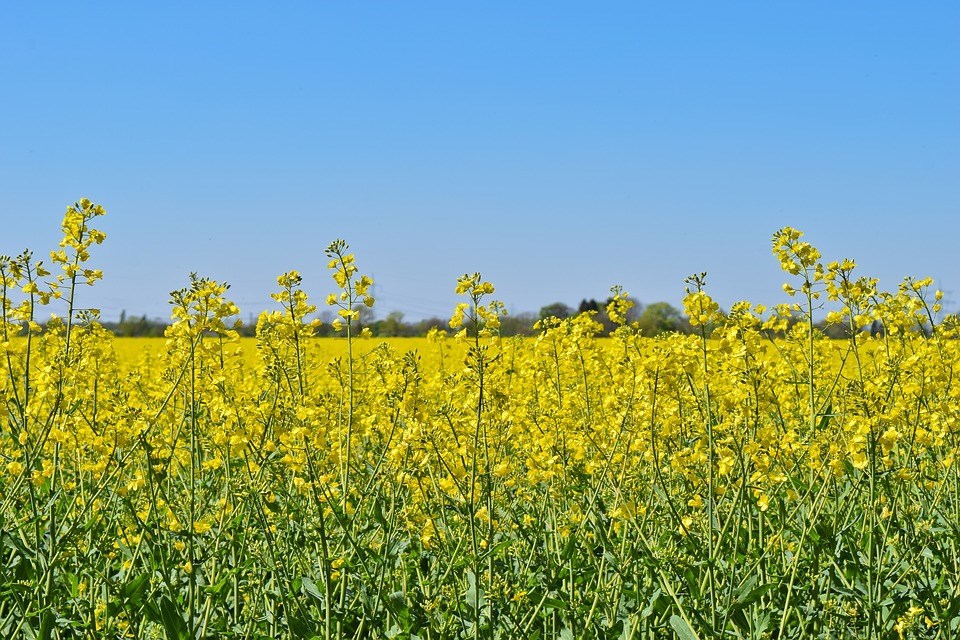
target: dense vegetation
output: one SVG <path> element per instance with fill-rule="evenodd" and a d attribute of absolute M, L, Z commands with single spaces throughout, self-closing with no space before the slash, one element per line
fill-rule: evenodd
<path fill-rule="evenodd" d="M 404 352 L 355 324 L 373 285 L 340 240 L 327 248 L 335 290 L 326 297 L 340 341 L 316 339 L 319 324 L 296 271 L 280 276 L 274 297 L 281 309 L 260 315 L 254 343 L 242 342 L 228 321 L 237 315 L 224 284 L 195 276 L 176 293 L 163 354 L 134 363 L 118 362 L 112 335 L 79 308 L 80 287 L 101 277 L 86 263 L 104 237 L 93 225 L 103 208 L 84 200 L 67 209 L 54 276 L 28 253 L 0 260 L 4 373 L 0 380 L 6 411 L 0 442 L 0 628 L 2 637 L 469 638 L 953 638 L 960 635 L 960 480 L 958 462 L 960 353 L 955 318 L 936 324 L 940 297 L 926 280 L 907 279 L 895 293 L 879 292 L 873 279 L 856 277 L 852 260 L 827 263 L 793 228 L 775 233 L 774 252 L 790 280 L 784 288 L 798 302 L 768 309 L 744 302 L 721 314 L 701 274 L 690 277 L 683 307 L 692 331 L 649 338 L 628 317 L 630 298 L 616 287 L 604 311 L 615 327 L 610 336 L 590 313 L 540 319 L 535 337 L 505 338 L 493 285 L 473 273 L 456 281 L 461 302 L 447 321 L 455 336 L 435 331 Z M 815 327 L 814 312 L 823 300 L 832 303 L 825 322 L 847 328 L 845 340 L 829 340 Z M 37 322 L 44 304 L 65 299 L 68 312 L 42 329 Z M 884 332 L 858 331 L 876 321 Z"/>

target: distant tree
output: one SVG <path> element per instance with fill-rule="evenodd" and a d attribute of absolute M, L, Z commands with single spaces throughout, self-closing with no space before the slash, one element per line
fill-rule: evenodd
<path fill-rule="evenodd" d="M 126 311 L 122 309 L 120 316 L 118 324 L 115 332 L 117 336 L 125 337 L 129 337 L 134 334 L 131 333 L 131 328 L 127 322 Z"/>
<path fill-rule="evenodd" d="M 636 298 L 631 296 L 627 299 L 632 302 L 633 306 L 627 311 L 626 317 L 628 322 L 630 323 L 638 321 L 645 309 L 645 305 Z"/>
<path fill-rule="evenodd" d="M 602 303 L 593 298 L 589 299 L 582 299 L 578 307 L 577 313 L 595 312 L 594 319 L 602 325 L 604 334 L 611 332 L 616 329 L 616 324 L 608 317 L 606 309 L 612 298 L 608 297 Z M 627 315 L 627 321 L 633 321 L 636 311 L 632 309 Z M 637 302 L 633 298 L 636 307 Z"/>
<path fill-rule="evenodd" d="M 409 335 L 418 336 L 422 336 L 427 334 L 429 330 L 434 328 L 445 331 L 450 329 L 448 320 L 437 317 L 433 317 L 421 320 L 414 324 L 410 325 L 410 331 Z"/>
<path fill-rule="evenodd" d="M 120 337 L 156 337 L 163 336 L 167 323 L 158 319 L 149 321 L 146 315 L 133 319 L 129 318 L 124 309 L 121 313 L 119 322 L 102 322 L 103 327 Z"/>
<path fill-rule="evenodd" d="M 646 306 L 637 321 L 643 334 L 647 336 L 653 336 L 672 331 L 681 331 L 683 323 L 683 317 L 680 311 L 668 303 L 664 302 L 657 302 Z"/>
<path fill-rule="evenodd" d="M 537 319 L 532 313 L 526 312 L 501 317 L 500 333 L 504 336 L 525 335 L 532 335 L 535 333 L 533 326 Z"/>
<path fill-rule="evenodd" d="M 363 327 L 372 327 L 375 320 L 375 313 L 373 309 L 361 303 L 354 305 L 353 309 L 358 312 L 358 316 L 355 322 L 355 326 L 358 333 Z"/>
<path fill-rule="evenodd" d="M 409 335 L 409 326 L 403 322 L 403 313 L 399 311 L 391 311 L 386 318 L 375 323 L 374 332 L 376 335 L 386 337 L 393 337 Z"/>
<path fill-rule="evenodd" d="M 332 323 L 336 315 L 330 308 L 321 310 L 318 316 L 321 322 L 321 324 L 315 335 L 319 337 L 328 337 L 336 334 L 333 330 Z"/>
<path fill-rule="evenodd" d="M 256 337 L 256 328 L 257 324 L 255 319 L 252 316 L 238 328 L 236 329 L 238 333 L 241 337 Z"/>
<path fill-rule="evenodd" d="M 559 319 L 569 318 L 573 311 L 569 306 L 561 302 L 556 302 L 542 307 L 539 312 L 538 319 L 542 320 L 549 317 L 555 317 Z"/>
<path fill-rule="evenodd" d="M 589 311 L 595 311 L 599 312 L 601 309 L 600 305 L 596 299 L 582 299 L 577 309 L 577 313 L 583 313 Z"/>
<path fill-rule="evenodd" d="M 828 324 L 824 319 L 815 323 L 815 327 L 820 330 L 823 334 L 825 336 L 832 339 L 848 339 L 851 333 L 849 327 L 843 323 L 834 323 Z"/>

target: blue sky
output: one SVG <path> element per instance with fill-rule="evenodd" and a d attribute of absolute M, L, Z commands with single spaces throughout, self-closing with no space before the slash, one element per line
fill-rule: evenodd
<path fill-rule="evenodd" d="M 93 256 L 106 278 L 82 297 L 110 320 L 126 312 L 166 318 L 168 292 L 186 285 L 190 271 L 229 282 L 245 317 L 268 307 L 277 274 L 296 267 L 317 304 L 333 289 L 322 250 L 333 238 L 346 238 L 376 285 L 378 314 L 399 310 L 409 318 L 450 314 L 457 275 L 480 270 L 512 312 L 535 311 L 547 303 L 604 297 L 615 283 L 643 302 L 680 302 L 685 275 L 707 270 L 709 290 L 726 306 L 740 298 L 770 304 L 784 301 L 781 273 L 770 251 L 770 235 L 785 224 L 802 229 L 827 259 L 850 257 L 890 290 L 906 275 L 933 276 L 960 308 L 960 270 L 956 256 L 960 220 L 960 3 L 834 2 L 573 2 L 6 3 L 0 23 L 0 196 L 4 200 L 0 253 L 15 253 L 28 246 L 41 254 L 56 246 L 63 207 L 84 195 L 107 207 L 107 241 Z"/>

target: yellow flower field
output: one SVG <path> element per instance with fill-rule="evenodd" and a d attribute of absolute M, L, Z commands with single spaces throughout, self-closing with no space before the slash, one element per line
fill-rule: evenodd
<path fill-rule="evenodd" d="M 164 339 L 141 337 L 132 338 L 114 338 L 111 343 L 113 351 L 117 357 L 119 366 L 127 370 L 151 365 L 148 362 L 162 358 L 168 344 Z M 439 353 L 440 348 L 433 346 L 438 343 L 425 338 L 389 337 L 364 339 L 355 343 L 356 351 L 361 355 L 378 348 L 385 344 L 391 348 L 403 352 L 415 349 L 422 355 Z M 347 341 L 343 338 L 316 338 L 306 343 L 305 347 L 310 353 L 311 361 L 325 363 L 336 358 L 345 356 L 347 352 Z M 262 363 L 257 346 L 257 339 L 240 337 L 231 343 L 231 347 L 242 351 L 245 366 L 256 367 Z"/>
<path fill-rule="evenodd" d="M 115 339 L 80 309 L 81 286 L 101 276 L 85 265 L 103 236 L 93 225 L 103 209 L 85 200 L 68 209 L 54 276 L 29 254 L 1 259 L 4 371 L 0 383 L 8 414 L 0 435 L 0 633 L 3 637 L 312 638 L 960 638 L 960 474 L 957 467 L 960 405 L 960 346 L 955 318 L 940 319 L 940 294 L 925 280 L 907 279 L 895 293 L 883 293 L 848 260 L 826 263 L 795 229 L 777 231 L 773 246 L 793 303 L 767 309 L 743 302 L 723 313 L 709 295 L 705 274 L 690 277 L 684 309 L 698 333 L 647 338 L 626 322 L 627 294 L 615 287 L 607 312 L 621 326 L 608 337 L 590 315 L 542 321 L 536 338 L 501 338 L 494 287 L 474 273 L 451 283 L 464 302 L 452 310 L 451 331 L 419 339 L 379 340 L 354 332 L 357 304 L 373 305 L 369 280 L 340 240 L 328 248 L 332 278 L 308 282 L 338 312 L 339 339 L 318 339 L 305 277 L 293 271 L 278 278 L 277 310 L 261 314 L 255 339 L 239 340 L 229 321 L 237 313 L 222 283 L 196 277 L 173 297 L 172 323 L 165 340 Z M 850 327 L 848 340 L 828 340 L 812 324 L 824 303 L 829 321 Z M 47 302 L 66 300 L 67 314 L 42 329 Z M 872 335 L 858 329 L 875 321 L 884 329 Z"/>

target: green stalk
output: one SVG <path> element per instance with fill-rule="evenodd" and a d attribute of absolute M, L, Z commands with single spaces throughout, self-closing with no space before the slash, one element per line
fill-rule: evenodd
<path fill-rule="evenodd" d="M 475 369 L 478 376 L 478 399 L 476 407 L 476 419 L 472 447 L 469 495 L 469 526 L 473 549 L 474 567 L 474 637 L 480 639 L 480 619 L 479 599 L 481 588 L 481 567 L 479 561 L 480 554 L 476 516 L 476 490 L 478 471 L 478 453 L 481 437 L 482 415 L 484 384 L 484 365 L 482 353 L 480 349 L 479 322 L 476 312 L 478 301 L 474 296 L 473 303 Z"/>
<path fill-rule="evenodd" d="M 191 371 L 189 392 L 190 400 L 190 435 L 189 504 L 188 559 L 191 569 L 188 575 L 188 627 L 191 637 L 196 637 L 196 632 L 194 619 L 196 610 L 196 574 L 197 568 L 194 564 L 195 556 L 195 546 L 194 525 L 196 521 L 196 485 L 197 449 L 197 428 L 196 421 L 197 417 L 196 390 L 196 359 L 195 342 L 191 339 L 190 356 L 190 367 Z"/>
<path fill-rule="evenodd" d="M 805 287 L 807 302 L 808 340 L 808 376 L 809 383 L 808 387 L 809 399 L 810 427 L 810 435 L 815 434 L 817 427 L 817 409 L 815 399 L 815 385 L 814 381 L 815 371 L 815 327 L 813 317 L 813 296 L 812 285 L 807 274 Z"/>
<path fill-rule="evenodd" d="M 715 569 L 716 547 L 714 539 L 715 501 L 714 487 L 715 483 L 715 444 L 709 382 L 709 372 L 708 349 L 706 335 L 706 329 L 700 324 L 701 350 L 702 354 L 704 382 L 703 389 L 707 425 L 708 447 L 708 496 L 707 507 L 708 529 L 708 559 L 707 566 L 710 597 L 711 628 L 716 631 L 716 609 L 717 605 Z"/>

